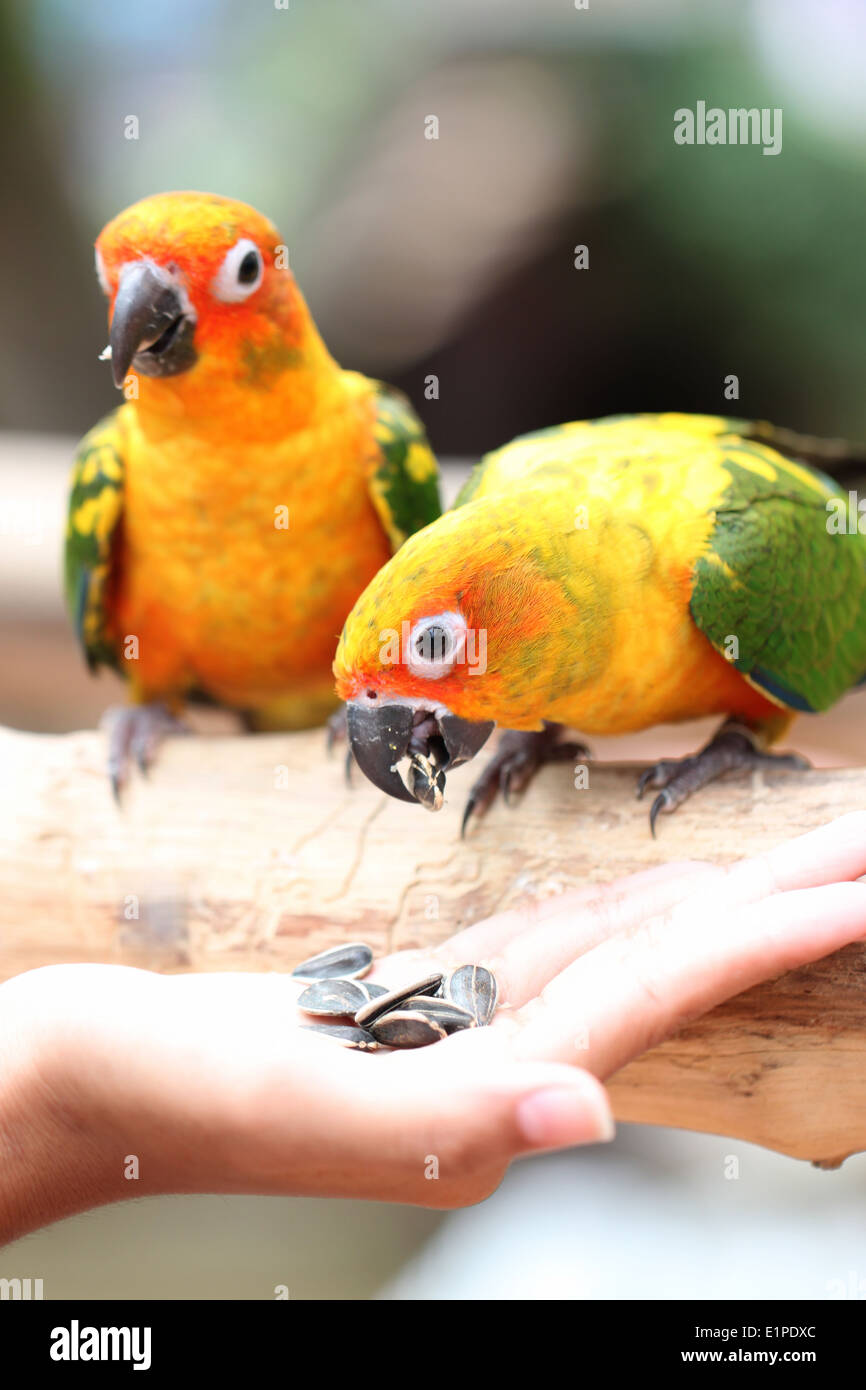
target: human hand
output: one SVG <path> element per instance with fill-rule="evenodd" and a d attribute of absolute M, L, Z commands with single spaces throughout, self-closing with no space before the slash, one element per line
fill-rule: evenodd
<path fill-rule="evenodd" d="M 293 1007 L 300 988 L 288 975 L 210 974 L 165 977 L 126 967 L 83 965 L 46 967 L 0 985 L 0 1232 L 5 1239 L 72 1211 L 157 1191 L 339 1195 L 451 1208 L 476 1202 L 494 1190 L 512 1158 L 528 1152 L 609 1138 L 613 1126 L 600 1080 L 692 1018 L 757 982 L 826 955 L 866 935 L 866 885 L 853 881 L 866 870 L 866 814 L 854 814 L 735 866 L 673 864 L 498 915 L 457 934 L 435 950 L 397 953 L 378 962 L 372 977 L 394 986 L 470 961 L 485 962 L 497 975 L 502 1003 L 490 1028 L 466 1030 L 424 1050 L 371 1055 L 354 1052 L 300 1026 L 308 1020 Z M 128 1179 L 133 1155 L 138 1179 Z"/>

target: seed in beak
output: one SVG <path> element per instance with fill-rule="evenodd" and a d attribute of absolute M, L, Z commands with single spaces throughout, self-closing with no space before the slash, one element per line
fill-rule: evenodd
<path fill-rule="evenodd" d="M 426 809 L 437 812 L 444 803 L 444 791 L 446 783 L 445 772 L 439 769 L 433 761 L 421 754 L 415 753 L 411 759 L 411 789 L 416 800 Z"/>

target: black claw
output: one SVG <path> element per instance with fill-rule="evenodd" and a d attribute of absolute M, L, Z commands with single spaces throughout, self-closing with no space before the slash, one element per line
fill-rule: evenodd
<path fill-rule="evenodd" d="M 465 834 L 467 827 L 476 805 L 476 799 L 472 796 L 470 796 L 465 806 L 461 823 L 460 836 L 461 840 L 465 838 Z"/>
<path fill-rule="evenodd" d="M 656 839 L 656 833 L 655 826 L 657 818 L 660 813 L 669 802 L 669 797 L 667 791 L 663 790 L 658 794 L 653 803 L 650 812 L 650 826 L 652 837 Z"/>
<path fill-rule="evenodd" d="M 663 760 L 645 769 L 639 778 L 636 791 L 637 799 L 641 799 L 648 785 L 661 789 L 650 810 L 650 828 L 654 839 L 657 816 L 663 812 L 672 812 L 695 792 L 728 771 L 764 767 L 785 767 L 797 770 L 808 768 L 809 764 L 797 754 L 775 754 L 759 751 L 750 736 L 736 729 L 724 726 L 698 754 L 675 760 Z"/>
<path fill-rule="evenodd" d="M 807 770 L 811 768 L 811 765 L 807 759 L 797 754 L 791 754 L 779 759 L 777 766 L 780 764 L 793 770 Z"/>
<path fill-rule="evenodd" d="M 636 799 L 642 800 L 644 793 L 652 778 L 655 772 L 655 768 L 651 767 L 644 770 L 639 778 L 636 791 Z"/>
<path fill-rule="evenodd" d="M 347 737 L 347 725 L 345 705 L 328 718 L 325 725 L 326 748 L 327 754 L 331 755 L 337 745 Z"/>
<path fill-rule="evenodd" d="M 113 798 L 119 807 L 122 803 L 122 797 L 132 764 L 136 765 L 142 777 L 147 778 L 153 767 L 159 745 L 170 734 L 187 734 L 191 731 L 179 723 L 161 703 L 107 711 L 103 722 L 109 733 L 107 767 Z"/>

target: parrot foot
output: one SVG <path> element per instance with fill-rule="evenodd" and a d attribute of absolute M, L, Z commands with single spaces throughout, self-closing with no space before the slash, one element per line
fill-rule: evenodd
<path fill-rule="evenodd" d="M 583 761 L 589 757 L 589 750 L 581 743 L 574 741 L 558 741 L 563 725 L 547 722 L 542 730 L 535 732 L 505 731 L 500 741 L 498 750 L 472 788 L 464 810 L 461 831 L 462 838 L 472 817 L 481 818 L 499 794 L 509 806 L 516 795 L 524 791 L 541 767 L 548 763 L 576 760 Z"/>
<path fill-rule="evenodd" d="M 142 774 L 146 776 L 154 761 L 159 746 L 165 737 L 173 735 L 189 735 L 190 729 L 175 717 L 163 702 L 154 702 L 141 705 L 111 707 L 102 715 L 101 726 L 108 732 L 108 774 L 115 801 L 120 804 L 122 791 L 127 782 L 130 761 L 134 760 Z"/>
<path fill-rule="evenodd" d="M 654 839 L 656 821 L 659 813 L 670 814 L 695 792 L 728 771 L 757 769 L 763 767 L 779 767 L 799 770 L 809 767 L 808 762 L 797 754 L 770 754 L 757 747 L 750 732 L 739 725 L 724 725 L 705 747 L 696 754 L 682 759 L 662 760 L 645 770 L 638 781 L 637 796 L 640 800 L 647 788 L 661 789 L 653 802 L 650 812 L 650 828 Z"/>
<path fill-rule="evenodd" d="M 326 725 L 326 746 L 328 753 L 332 752 L 337 744 L 346 742 L 348 737 L 346 705 L 342 704 L 336 711 L 329 716 Z"/>
<path fill-rule="evenodd" d="M 328 754 L 332 753 L 337 745 L 343 743 L 347 744 L 347 748 L 344 767 L 345 781 L 348 786 L 352 785 L 352 770 L 354 759 L 351 749 L 348 745 L 348 734 L 346 705 L 342 704 L 328 719 L 326 725 L 326 747 Z"/>

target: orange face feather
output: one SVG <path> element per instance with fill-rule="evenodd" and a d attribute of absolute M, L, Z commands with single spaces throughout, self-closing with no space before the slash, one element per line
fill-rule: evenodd
<path fill-rule="evenodd" d="M 768 714 L 774 708 L 714 649 L 692 620 L 689 608 L 694 562 L 705 542 L 712 512 L 694 509 L 668 466 L 658 490 L 643 507 L 628 496 L 630 484 L 603 463 L 569 471 L 554 461 L 549 473 L 499 481 L 409 539 L 359 597 L 345 624 L 334 665 L 338 695 L 364 704 L 400 701 L 424 709 L 445 708 L 465 720 L 494 720 L 512 730 L 539 729 L 545 719 L 565 723 L 587 733 L 614 734 L 717 712 L 735 712 L 744 717 Z M 423 634 L 438 616 L 466 631 L 466 647 L 451 667 L 434 673 L 412 658 L 412 638 Z M 575 524 L 575 512 L 586 505 L 592 523 L 585 529 Z M 396 654 L 391 633 L 409 636 Z M 708 492 L 717 484 L 711 475 L 704 480 Z"/>
<path fill-rule="evenodd" d="M 172 192 L 149 197 L 122 212 L 104 228 L 96 243 L 96 263 L 101 285 L 110 299 L 110 323 L 125 273 L 146 261 L 173 286 L 192 324 L 195 358 L 190 368 L 174 375 L 138 374 L 137 397 L 144 410 L 209 419 L 224 413 L 242 426 L 252 424 L 256 432 L 278 420 L 283 431 L 304 420 L 307 406 L 316 401 L 321 374 L 337 370 L 321 340 L 287 262 L 287 250 L 273 224 L 252 207 L 221 196 L 191 192 Z M 246 286 L 238 282 L 237 270 L 246 250 L 261 258 L 257 280 Z M 275 387 L 279 402 L 267 399 Z"/>

